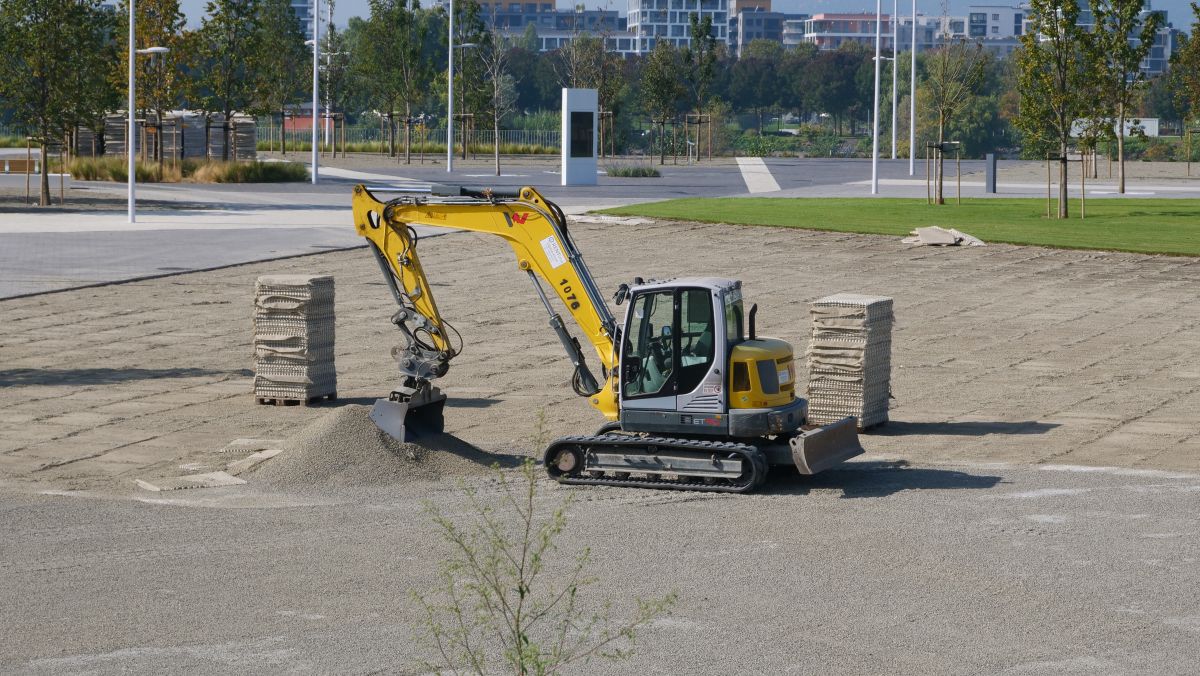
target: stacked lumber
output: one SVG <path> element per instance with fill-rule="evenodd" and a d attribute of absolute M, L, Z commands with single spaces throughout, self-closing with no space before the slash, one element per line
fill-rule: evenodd
<path fill-rule="evenodd" d="M 887 421 L 890 392 L 891 353 L 891 331 L 893 323 L 893 303 L 891 298 L 850 294 L 837 294 L 816 300 L 811 307 L 812 337 L 807 351 L 808 381 L 808 421 L 813 424 L 829 424 L 850 416 L 856 417 L 860 431 Z"/>
<path fill-rule="evenodd" d="M 334 309 L 334 280 L 332 276 L 316 275 L 276 274 L 260 276 L 256 284 L 254 325 L 255 376 L 254 391 L 258 403 L 287 404 L 310 403 L 324 398 L 335 399 L 337 386 L 334 359 L 335 320 Z"/>

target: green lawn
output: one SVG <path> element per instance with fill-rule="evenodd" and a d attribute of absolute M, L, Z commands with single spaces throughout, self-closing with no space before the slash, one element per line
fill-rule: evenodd
<path fill-rule="evenodd" d="M 602 213 L 692 221 L 788 227 L 819 230 L 904 236 L 914 228 L 934 225 L 961 230 L 988 242 L 1179 255 L 1200 256 L 1200 199 L 1136 199 L 1112 198 L 1087 200 L 1085 220 L 1078 219 L 1079 200 L 1070 201 L 1072 217 L 1067 220 L 1047 219 L 1045 199 L 964 199 L 961 205 L 930 206 L 922 199 L 870 198 L 699 198 L 674 200 L 609 209 Z"/>

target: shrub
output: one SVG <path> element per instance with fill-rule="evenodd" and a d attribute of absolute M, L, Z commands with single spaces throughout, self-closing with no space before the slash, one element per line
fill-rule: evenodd
<path fill-rule="evenodd" d="M 249 161 L 243 162 L 225 162 L 213 160 L 186 159 L 173 165 L 168 162 L 161 166 L 156 162 L 136 161 L 136 181 L 143 183 L 174 182 L 187 181 L 201 183 L 258 183 L 303 181 L 308 179 L 307 166 L 298 163 Z M 128 175 L 126 158 L 118 156 L 76 157 L 66 164 L 67 172 L 77 180 L 126 182 Z"/>
<path fill-rule="evenodd" d="M 464 486 L 465 501 L 454 509 L 454 518 L 425 505 L 451 555 L 441 564 L 436 585 L 412 593 L 424 611 L 424 633 L 436 658 L 424 667 L 432 673 L 479 674 L 556 674 L 571 666 L 578 671 L 593 657 L 620 659 L 630 656 L 638 630 L 670 610 L 677 598 L 675 591 L 656 599 L 636 599 L 636 606 L 626 619 L 613 619 L 607 602 L 596 612 L 585 605 L 588 588 L 597 581 L 586 572 L 591 560 L 586 548 L 570 562 L 556 562 L 557 538 L 566 527 L 570 496 L 545 517 L 540 517 L 537 470 L 531 460 L 525 462 L 517 479 L 497 474 L 501 490 L 498 505 Z"/>
<path fill-rule="evenodd" d="M 613 164 L 605 167 L 606 174 L 611 177 L 629 177 L 633 178 L 652 177 L 661 177 L 660 172 L 651 165 L 637 164 Z"/>

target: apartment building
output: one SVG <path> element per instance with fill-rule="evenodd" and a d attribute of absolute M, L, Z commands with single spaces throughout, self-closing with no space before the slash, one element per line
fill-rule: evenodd
<path fill-rule="evenodd" d="M 857 42 L 874 48 L 877 25 L 877 16 L 873 13 L 822 13 L 814 15 L 805 22 L 803 42 L 816 45 L 820 50 L 834 50 L 847 43 Z M 892 50 L 892 18 L 888 15 L 881 16 L 882 48 L 888 51 Z"/>
<path fill-rule="evenodd" d="M 729 14 L 728 0 L 629 0 L 627 16 L 628 29 L 636 37 L 636 52 L 648 54 L 659 40 L 667 40 L 679 48 L 690 44 L 690 15 L 695 14 L 702 20 L 707 17 L 711 19 L 714 39 L 728 42 Z"/>

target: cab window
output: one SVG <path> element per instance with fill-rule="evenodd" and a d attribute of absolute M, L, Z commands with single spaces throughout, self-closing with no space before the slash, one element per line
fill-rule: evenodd
<path fill-rule="evenodd" d="M 674 291 L 663 291 L 639 295 L 633 302 L 622 364 L 622 378 L 625 396 L 670 395 L 674 391 L 670 386 L 674 372 L 674 338 L 672 328 L 674 317 Z"/>
<path fill-rule="evenodd" d="M 696 389 L 710 369 L 714 359 L 715 343 L 715 332 L 712 297 L 707 289 L 685 289 L 680 292 L 680 325 L 679 329 L 680 365 L 679 393 L 688 393 Z"/>

